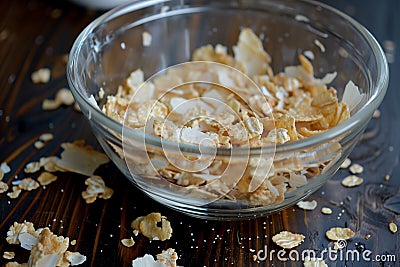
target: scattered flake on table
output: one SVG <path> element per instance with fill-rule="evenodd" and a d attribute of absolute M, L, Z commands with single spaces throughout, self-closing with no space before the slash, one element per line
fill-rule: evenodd
<path fill-rule="evenodd" d="M 299 245 L 300 243 L 304 241 L 305 236 L 301 234 L 295 234 L 287 231 L 283 231 L 277 234 L 272 237 L 273 242 L 274 242 L 281 247 L 286 249 L 290 249 L 295 247 Z"/>
<path fill-rule="evenodd" d="M 354 237 L 355 233 L 350 229 L 348 228 L 334 227 L 336 228 L 332 228 L 326 232 L 326 235 L 328 239 L 335 241 L 342 240 L 346 240 L 351 238 Z"/>
<path fill-rule="evenodd" d="M 151 240 L 159 240 L 164 241 L 171 238 L 172 234 L 172 230 L 171 225 L 167 218 L 159 213 L 151 213 L 147 215 L 139 217 L 132 221 L 131 226 L 133 229 L 138 231 Z M 160 227 L 157 225 L 161 225 Z"/>
<path fill-rule="evenodd" d="M 299 208 L 306 210 L 314 210 L 317 206 L 317 201 L 315 200 L 311 200 L 313 201 L 301 201 L 296 204 Z"/>
<path fill-rule="evenodd" d="M 363 166 L 359 165 L 361 164 L 354 163 L 356 164 L 352 164 L 349 168 L 349 171 L 353 174 L 358 174 L 362 173 L 364 169 Z"/>
<path fill-rule="evenodd" d="M 363 183 L 363 178 L 353 175 L 352 175 L 345 177 L 341 182 L 343 186 L 348 187 L 354 187 L 359 185 Z"/>
<path fill-rule="evenodd" d="M 390 224 L 389 222 L 389 228 L 392 233 L 396 233 L 397 231 L 397 225 L 395 223 L 391 222 Z"/>
<path fill-rule="evenodd" d="M 122 239 L 121 242 L 124 246 L 128 247 L 132 247 L 135 243 L 135 242 L 132 237 L 128 239 Z"/>
<path fill-rule="evenodd" d="M 332 214 L 332 209 L 327 207 L 323 207 L 321 210 L 322 213 L 328 215 Z"/>
<path fill-rule="evenodd" d="M 346 158 L 341 165 L 340 168 L 344 169 L 348 168 L 351 164 L 351 160 L 348 158 Z"/>
<path fill-rule="evenodd" d="M 31 78 L 32 82 L 36 84 L 39 83 L 45 83 L 49 82 L 51 75 L 51 70 L 47 68 L 42 68 L 36 71 L 31 74 Z"/>

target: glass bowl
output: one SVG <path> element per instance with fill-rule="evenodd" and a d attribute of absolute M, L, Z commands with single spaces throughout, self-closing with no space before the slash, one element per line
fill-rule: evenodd
<path fill-rule="evenodd" d="M 151 198 L 169 207 L 195 217 L 223 220 L 265 216 L 290 206 L 307 197 L 323 185 L 336 171 L 355 146 L 385 94 L 388 82 L 388 68 L 384 53 L 375 39 L 365 28 L 348 16 L 324 4 L 312 1 L 287 0 L 209 1 L 179 1 L 156 0 L 152 1 L 137 1 L 114 9 L 101 16 L 84 29 L 75 42 L 70 52 L 67 70 L 68 81 L 73 94 L 102 148 L 124 175 Z M 275 72 L 283 71 L 284 67 L 298 64 L 298 55 L 310 50 L 315 58 L 312 62 L 316 78 L 337 71 L 337 76 L 331 84 L 336 88 L 339 101 L 343 97 L 345 85 L 350 81 L 357 85 L 364 96 L 358 105 L 352 109 L 350 118 L 333 128 L 311 137 L 289 143 L 251 148 L 211 148 L 172 142 L 129 128 L 105 115 L 98 107 L 103 105 L 106 97 L 95 103 L 92 96 L 97 96 L 101 90 L 106 96 L 114 94 L 131 72 L 139 68 L 145 73 L 146 78 L 171 66 L 190 61 L 193 50 L 207 44 L 222 44 L 230 48 L 235 44 L 241 28 L 250 28 L 261 38 L 263 46 L 273 59 L 271 66 Z M 203 177 L 218 162 L 228 163 L 224 174 L 206 186 L 185 186 L 172 183 L 165 173 L 160 173 L 159 168 L 166 164 L 179 165 L 179 161 L 195 163 L 201 158 L 211 159 L 208 165 L 198 170 L 179 168 L 179 175 L 197 175 L 199 170 Z M 247 183 L 249 193 L 244 195 L 235 194 L 243 176 L 255 162 L 264 172 L 263 188 Z M 271 173 L 283 171 L 285 190 L 276 181 L 270 182 Z M 150 33 L 152 38 L 150 45 L 144 45 L 142 39 L 144 31 Z"/>

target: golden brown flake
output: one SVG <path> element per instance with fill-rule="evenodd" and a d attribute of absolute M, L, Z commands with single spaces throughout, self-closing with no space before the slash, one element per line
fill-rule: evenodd
<path fill-rule="evenodd" d="M 146 31 L 142 33 L 142 45 L 145 47 L 147 47 L 151 45 L 152 41 L 152 36 L 148 31 L 147 33 Z"/>
<path fill-rule="evenodd" d="M 359 165 L 361 164 L 354 163 L 356 164 L 352 164 L 349 168 L 349 171 L 353 174 L 358 174 L 362 173 L 364 169 L 363 166 Z"/>
<path fill-rule="evenodd" d="M 6 241 L 10 244 L 20 244 L 19 238 L 19 234 L 20 235 L 24 233 L 28 233 L 34 235 L 35 235 L 35 230 L 34 225 L 30 222 L 25 222 L 21 223 L 15 222 L 14 223 L 9 229 L 7 233 Z"/>
<path fill-rule="evenodd" d="M 355 233 L 350 229 L 348 228 L 334 227 L 336 228 L 332 228 L 326 232 L 326 235 L 328 239 L 335 241 L 342 240 L 346 240 L 351 238 L 354 237 Z"/>
<path fill-rule="evenodd" d="M 389 222 L 389 229 L 392 233 L 396 233 L 398 229 L 397 225 L 395 223 L 391 222 L 390 224 Z"/>
<path fill-rule="evenodd" d="M 311 200 L 313 201 L 301 201 L 296 204 L 299 208 L 306 210 L 314 210 L 317 206 L 317 201 L 315 200 Z"/>
<path fill-rule="evenodd" d="M 281 247 L 286 249 L 290 249 L 295 247 L 297 246 L 304 241 L 305 236 L 301 234 L 294 234 L 290 232 L 286 231 L 283 231 L 277 234 L 272 237 L 273 242 L 274 242 Z"/>
<path fill-rule="evenodd" d="M 20 264 L 20 263 L 13 261 L 15 262 L 9 262 L 5 264 L 5 267 L 29 267 L 28 263 L 24 263 Z"/>
<path fill-rule="evenodd" d="M 135 243 L 135 242 L 132 237 L 128 239 L 122 239 L 121 242 L 124 246 L 128 247 L 132 247 Z"/>
<path fill-rule="evenodd" d="M 152 240 L 159 240 L 164 241 L 171 238 L 172 234 L 172 229 L 170 223 L 166 218 L 159 213 L 151 213 L 147 215 L 139 217 L 131 223 L 131 227 L 135 230 L 137 230 L 145 236 Z M 159 223 L 162 226 L 158 226 Z"/>
<path fill-rule="evenodd" d="M 51 70 L 47 68 L 43 68 L 36 71 L 31 74 L 31 78 L 33 83 L 45 83 L 49 82 L 51 74 Z"/>
<path fill-rule="evenodd" d="M 57 180 L 57 176 L 52 174 L 48 172 L 42 172 L 37 179 L 42 186 L 47 185 Z"/>
<path fill-rule="evenodd" d="M 71 240 L 70 244 L 74 246 L 75 244 L 76 246 L 77 241 L 75 240 Z"/>
<path fill-rule="evenodd" d="M 1 181 L 0 182 L 0 194 L 6 192 L 8 189 L 9 188 L 7 184 Z"/>
<path fill-rule="evenodd" d="M 113 190 L 105 185 L 104 180 L 99 176 L 93 176 L 91 177 L 90 177 L 85 180 L 85 184 L 88 186 L 86 190 L 82 192 L 82 196 L 85 200 L 87 204 L 92 203 L 97 199 L 97 197 L 105 199 L 109 199 L 112 195 L 113 194 Z"/>
<path fill-rule="evenodd" d="M 13 252 L 4 251 L 3 256 L 4 259 L 6 259 L 10 260 L 14 258 L 15 257 L 15 253 Z"/>
<path fill-rule="evenodd" d="M 31 178 L 24 178 L 23 180 L 22 178 L 20 185 L 19 183 L 18 187 L 23 190 L 30 191 L 38 188 L 39 187 L 39 183 Z"/>
<path fill-rule="evenodd" d="M 64 255 L 64 258 L 68 261 L 71 266 L 74 266 L 79 265 L 85 262 L 86 260 L 86 256 L 83 255 L 78 252 L 74 252 L 66 251 Z"/>
<path fill-rule="evenodd" d="M 54 135 L 50 133 L 44 133 L 40 135 L 39 139 L 44 142 L 48 142 L 52 140 L 54 137 Z"/>
<path fill-rule="evenodd" d="M 341 182 L 343 186 L 348 187 L 354 187 L 359 185 L 363 183 L 363 178 L 353 175 L 352 175 L 345 177 Z"/>
<path fill-rule="evenodd" d="M 40 162 L 32 162 L 28 163 L 25 167 L 24 171 L 26 172 L 24 173 L 34 173 L 40 170 L 41 167 Z"/>
<path fill-rule="evenodd" d="M 323 207 L 321 210 L 321 213 L 328 215 L 332 214 L 332 209 L 331 209 L 327 207 Z"/>
<path fill-rule="evenodd" d="M 341 165 L 340 168 L 344 169 L 348 168 L 351 164 L 351 160 L 348 158 L 346 158 Z"/>
<path fill-rule="evenodd" d="M 156 255 L 157 259 L 157 263 L 158 262 L 164 265 L 162 266 L 171 267 L 176 267 L 177 265 L 176 260 L 177 262 L 178 256 L 174 249 L 170 248 L 166 249 L 168 250 L 163 250 L 161 253 Z"/>
<path fill-rule="evenodd" d="M 41 141 L 37 141 L 35 142 L 34 143 L 34 147 L 39 150 L 43 148 L 45 144 Z"/>
<path fill-rule="evenodd" d="M 9 197 L 13 199 L 18 198 L 18 197 L 20 194 L 22 190 L 17 186 L 13 186 L 12 188 L 12 192 L 8 192 L 7 195 Z"/>

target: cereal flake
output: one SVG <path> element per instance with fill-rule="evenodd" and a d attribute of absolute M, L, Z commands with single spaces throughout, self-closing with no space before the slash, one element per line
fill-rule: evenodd
<path fill-rule="evenodd" d="M 315 200 L 311 200 L 313 201 L 301 201 L 296 204 L 299 208 L 306 210 L 314 210 L 317 206 L 317 201 Z"/>
<path fill-rule="evenodd" d="M 12 188 L 12 192 L 8 192 L 7 195 L 9 197 L 13 199 L 18 198 L 18 197 L 20 194 L 22 190 L 17 186 L 13 186 Z"/>
<path fill-rule="evenodd" d="M 135 230 L 137 230 L 147 237 L 151 240 L 159 240 L 164 241 L 171 238 L 172 234 L 172 229 L 170 223 L 165 216 L 163 216 L 159 213 L 151 213 L 147 215 L 139 217 L 131 223 L 131 227 Z M 160 228 L 157 224 L 161 223 Z"/>
<path fill-rule="evenodd" d="M 24 178 L 18 186 L 20 189 L 28 191 L 31 191 L 38 188 L 39 187 L 39 183 L 31 178 Z"/>
<path fill-rule="evenodd" d="M 346 177 L 341 181 L 342 185 L 346 187 L 354 187 L 359 185 L 363 183 L 363 178 L 354 175 L 350 175 Z"/>
<path fill-rule="evenodd" d="M 272 237 L 273 242 L 274 242 L 281 247 L 286 249 L 290 249 L 295 247 L 297 246 L 304 241 L 305 236 L 301 234 L 294 234 L 290 232 L 286 231 L 283 231 L 277 234 Z"/>
<path fill-rule="evenodd" d="M 113 194 L 113 189 L 110 188 L 106 186 L 104 180 L 99 176 L 93 176 L 91 177 L 90 177 L 85 180 L 85 184 L 88 186 L 86 190 L 82 192 L 82 196 L 85 200 L 87 204 L 92 203 L 98 198 L 109 199 Z"/>
<path fill-rule="evenodd" d="M 349 168 L 349 171 L 353 174 L 358 174 L 362 173 L 364 169 L 363 166 L 359 165 L 361 164 L 354 163 L 356 164 L 352 164 Z"/>
<path fill-rule="evenodd" d="M 340 168 L 344 169 L 348 168 L 351 164 L 351 160 L 348 158 L 346 158 L 340 166 Z"/>
<path fill-rule="evenodd" d="M 332 214 L 332 212 L 333 212 L 331 208 L 325 207 L 324 206 L 321 210 L 321 213 L 328 215 Z"/>
<path fill-rule="evenodd" d="M 47 68 L 42 68 L 36 71 L 31 74 L 31 78 L 32 82 L 36 84 L 39 83 L 45 83 L 49 82 L 51 74 L 51 70 Z"/>
<path fill-rule="evenodd" d="M 15 257 L 15 253 L 13 252 L 4 251 L 3 256 L 4 259 L 6 259 L 10 260 L 14 258 Z"/>
<path fill-rule="evenodd" d="M 342 240 L 346 240 L 351 238 L 354 237 L 355 233 L 350 229 L 348 228 L 334 227 L 336 228 L 332 228 L 326 232 L 326 235 L 328 239 L 335 241 Z"/>
<path fill-rule="evenodd" d="M 5 192 L 7 191 L 9 187 L 8 187 L 7 183 L 5 183 L 1 181 L 0 182 L 0 194 Z"/>
<path fill-rule="evenodd" d="M 396 233 L 398 229 L 397 225 L 395 223 L 391 222 L 389 224 L 389 229 L 392 233 Z"/>
<path fill-rule="evenodd" d="M 57 180 L 57 176 L 52 174 L 53 173 L 46 172 L 42 172 L 37 179 L 42 186 L 47 185 Z"/>
<path fill-rule="evenodd" d="M 124 246 L 128 247 L 132 247 L 135 243 L 135 242 L 132 237 L 128 239 L 122 239 L 121 242 Z"/>

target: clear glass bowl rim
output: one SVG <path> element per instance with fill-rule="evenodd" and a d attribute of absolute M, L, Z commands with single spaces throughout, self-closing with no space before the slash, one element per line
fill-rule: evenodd
<path fill-rule="evenodd" d="M 262 146 L 250 148 L 246 147 L 236 148 L 217 148 L 216 155 L 230 155 L 231 150 L 235 150 L 235 156 L 246 155 L 255 156 L 267 153 L 278 153 L 282 152 L 287 153 L 296 152 L 320 145 L 344 135 L 349 134 L 371 118 L 373 111 L 378 108 L 384 97 L 388 86 L 389 78 L 389 71 L 388 66 L 384 52 L 375 38 L 367 29 L 354 19 L 342 12 L 326 4 L 310 0 L 296 0 L 292 3 L 300 2 L 307 5 L 324 9 L 342 18 L 354 27 L 363 36 L 370 47 L 373 56 L 377 63 L 377 79 L 372 81 L 372 86 L 376 88 L 371 95 L 367 102 L 353 115 L 348 119 L 337 126 L 311 137 L 283 144 Z M 79 79 L 74 78 L 79 76 L 77 65 L 79 64 L 79 54 L 85 41 L 98 26 L 121 15 L 153 5 L 170 2 L 169 0 L 139 0 L 115 8 L 105 13 L 90 23 L 79 35 L 73 44 L 69 56 L 67 67 L 67 78 L 72 92 L 76 100 L 81 107 L 84 106 L 91 114 L 91 119 L 99 123 L 103 126 L 123 135 L 132 140 L 143 140 L 147 145 L 165 149 L 169 147 L 175 147 L 171 141 L 161 139 L 151 135 L 147 135 L 140 132 L 124 126 L 106 115 L 89 101 L 89 98 L 82 93 L 85 90 L 79 90 L 84 86 Z M 180 144 L 179 148 L 181 152 L 198 153 L 198 147 L 190 144 Z M 202 150 L 202 154 L 208 154 L 207 150 Z M 215 150 L 210 151 L 213 155 Z"/>

